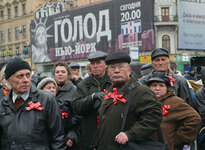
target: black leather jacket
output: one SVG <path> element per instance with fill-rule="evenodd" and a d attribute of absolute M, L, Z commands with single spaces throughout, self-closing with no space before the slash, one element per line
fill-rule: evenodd
<path fill-rule="evenodd" d="M 20 106 L 18 110 L 16 110 L 12 102 L 11 97 L 12 89 L 7 96 L 4 97 L 0 103 L 0 130 L 1 150 L 21 150 L 25 149 L 40 150 L 65 150 L 66 148 L 64 133 L 60 111 L 57 103 L 54 97 L 50 93 L 44 92 L 39 90 L 32 86 L 30 92 L 28 99 L 23 102 Z M 34 108 L 27 111 L 25 107 L 29 107 L 28 103 L 31 101 L 34 103 L 40 102 L 41 106 L 44 110 L 38 110 Z"/>

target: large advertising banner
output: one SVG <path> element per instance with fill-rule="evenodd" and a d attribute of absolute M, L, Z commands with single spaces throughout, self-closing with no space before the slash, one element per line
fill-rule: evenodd
<path fill-rule="evenodd" d="M 79 59 L 86 58 L 91 53 L 97 51 L 103 51 L 108 53 L 116 51 L 124 51 L 130 53 L 134 57 L 140 57 L 136 54 L 140 51 L 152 50 L 155 46 L 153 24 L 153 0 L 113 0 L 102 3 L 81 8 L 70 11 L 66 11 L 62 13 L 52 16 L 46 18 L 36 19 L 31 22 L 32 33 L 32 60 L 34 63 L 38 63 L 61 60 Z"/>
<path fill-rule="evenodd" d="M 205 0 L 178 0 L 178 17 L 179 27 L 178 45 L 179 49 L 188 49 L 197 50 L 195 49 L 205 50 L 205 25 Z"/>

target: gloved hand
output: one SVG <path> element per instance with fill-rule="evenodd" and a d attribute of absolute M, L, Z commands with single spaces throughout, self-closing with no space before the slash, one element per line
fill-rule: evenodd
<path fill-rule="evenodd" d="M 101 105 L 102 101 L 104 98 L 105 93 L 103 92 L 98 92 L 93 95 L 94 105 L 94 109 L 97 110 Z"/>
<path fill-rule="evenodd" d="M 96 101 L 98 99 L 102 101 L 104 98 L 105 93 L 103 92 L 96 92 L 93 96 L 93 100 Z"/>

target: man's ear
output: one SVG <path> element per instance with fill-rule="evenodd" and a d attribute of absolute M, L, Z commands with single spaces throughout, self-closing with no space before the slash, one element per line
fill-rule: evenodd
<path fill-rule="evenodd" d="M 128 69 L 130 74 L 131 76 L 131 67 L 130 65 Z"/>
<path fill-rule="evenodd" d="M 11 79 L 10 78 L 5 81 L 7 82 L 10 87 L 11 85 Z"/>

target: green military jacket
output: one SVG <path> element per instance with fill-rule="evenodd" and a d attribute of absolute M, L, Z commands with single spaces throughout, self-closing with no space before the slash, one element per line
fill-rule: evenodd
<path fill-rule="evenodd" d="M 160 104 L 157 100 L 155 95 L 150 89 L 145 86 L 138 83 L 136 87 L 130 93 L 129 88 L 130 84 L 136 82 L 135 78 L 130 78 L 122 87 L 118 88 L 118 94 L 123 94 L 123 98 L 128 101 L 128 95 L 132 94 L 131 95 L 131 100 L 127 118 L 124 131 L 128 137 L 129 141 L 134 141 L 132 142 L 140 141 L 144 140 L 150 137 L 160 126 L 162 119 L 162 109 Z M 100 118 L 99 128 L 99 132 L 97 148 L 99 150 L 119 150 L 119 144 L 115 140 L 115 136 L 120 133 L 124 110 L 127 103 L 124 103 L 118 100 L 117 104 L 113 104 L 113 98 L 108 98 L 103 101 L 99 110 Z M 108 92 L 114 93 L 112 87 Z"/>

